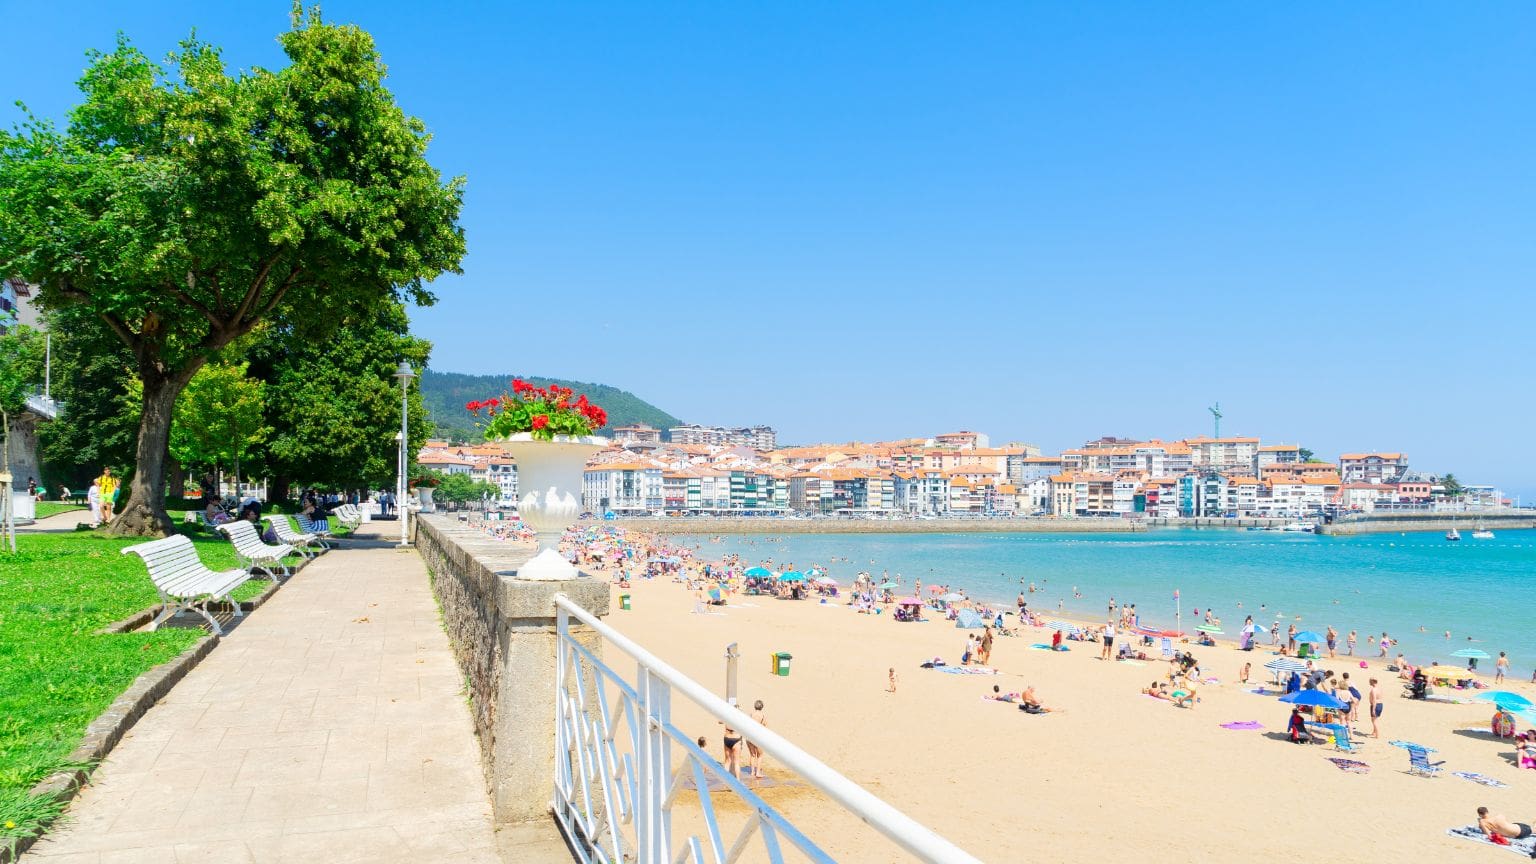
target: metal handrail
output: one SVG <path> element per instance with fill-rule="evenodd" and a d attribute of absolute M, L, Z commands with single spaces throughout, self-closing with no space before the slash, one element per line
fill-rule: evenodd
<path fill-rule="evenodd" d="M 913 819 L 734 707 L 601 620 L 560 592 L 554 598 L 557 606 L 593 630 L 637 661 L 653 675 L 683 694 L 713 717 L 727 724 L 824 794 L 836 801 L 858 818 L 922 861 L 944 864 L 980 864 L 979 860 L 924 825 Z"/>

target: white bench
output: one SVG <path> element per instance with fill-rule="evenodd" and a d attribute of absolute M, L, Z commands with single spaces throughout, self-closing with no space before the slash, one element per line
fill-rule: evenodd
<path fill-rule="evenodd" d="M 324 520 L 313 520 L 301 513 L 297 513 L 293 517 L 301 532 L 315 535 L 323 541 L 332 536 Z"/>
<path fill-rule="evenodd" d="M 276 537 L 283 542 L 288 544 L 305 557 L 312 558 L 330 548 L 320 538 L 313 534 L 297 532 L 287 517 L 281 514 L 274 514 L 268 518 Z"/>
<path fill-rule="evenodd" d="M 293 546 L 287 544 L 269 545 L 262 541 L 254 524 L 242 519 L 216 526 L 231 540 L 237 556 L 244 564 L 248 573 L 254 576 L 256 570 L 260 570 L 276 582 L 279 577 L 273 568 L 281 569 L 283 577 L 291 576 L 291 572 L 281 559 L 296 551 Z"/>
<path fill-rule="evenodd" d="M 361 512 L 352 504 L 344 504 L 334 509 L 332 513 L 339 523 L 351 530 L 353 530 L 361 524 L 362 518 Z"/>
<path fill-rule="evenodd" d="M 184 610 L 196 611 L 208 621 L 216 634 L 222 635 L 222 628 L 207 609 L 207 602 L 217 600 L 228 600 L 233 607 L 236 618 L 243 615 L 240 604 L 229 597 L 231 591 L 251 578 L 249 571 L 240 569 L 215 572 L 203 565 L 191 540 L 182 534 L 124 548 L 122 554 L 132 553 L 141 557 L 161 598 L 163 609 L 151 622 L 149 629 L 153 631 L 163 622 Z"/>

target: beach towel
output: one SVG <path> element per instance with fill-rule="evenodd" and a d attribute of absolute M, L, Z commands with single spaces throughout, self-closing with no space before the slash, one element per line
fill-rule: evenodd
<path fill-rule="evenodd" d="M 1262 687 L 1258 687 L 1250 689 L 1246 689 L 1243 691 L 1256 695 L 1266 696 L 1277 695 L 1271 693 Z"/>
<path fill-rule="evenodd" d="M 1454 772 L 1454 776 L 1485 786 L 1492 788 L 1507 788 L 1507 784 L 1495 778 L 1473 772 L 1458 771 Z"/>
<path fill-rule="evenodd" d="M 1339 769 L 1349 773 L 1367 774 L 1370 770 L 1370 766 L 1366 763 L 1355 760 L 1335 757 L 1328 757 L 1328 761 L 1334 763 Z"/>
<path fill-rule="evenodd" d="M 1491 847 L 1504 848 L 1528 858 L 1536 856 L 1536 836 L 1519 840 L 1510 840 L 1508 846 L 1502 846 L 1491 841 L 1487 837 L 1475 823 L 1464 827 L 1447 829 L 1447 833 L 1470 841 Z"/>
<path fill-rule="evenodd" d="M 1254 721 L 1234 721 L 1218 724 L 1223 728 L 1231 730 L 1255 730 L 1264 728 L 1261 723 Z"/>
<path fill-rule="evenodd" d="M 999 674 L 997 670 L 988 667 L 972 666 L 946 666 L 942 667 L 933 667 L 941 671 L 949 674 L 964 675 L 995 675 Z"/>
<path fill-rule="evenodd" d="M 1449 696 L 1443 695 L 1431 695 L 1426 697 L 1424 701 L 1434 702 L 1446 704 L 1476 704 L 1475 700 L 1462 697 Z"/>
<path fill-rule="evenodd" d="M 1123 660 L 1118 660 L 1119 663 L 1132 667 L 1142 667 L 1146 666 L 1146 663 L 1138 660 L 1127 659 Z"/>

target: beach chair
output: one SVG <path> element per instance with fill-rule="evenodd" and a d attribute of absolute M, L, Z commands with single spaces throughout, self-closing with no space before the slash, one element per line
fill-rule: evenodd
<path fill-rule="evenodd" d="M 1337 724 L 1336 728 L 1332 729 L 1332 742 L 1337 751 L 1350 752 L 1356 752 L 1358 749 L 1351 739 L 1349 729 L 1347 723 L 1342 722 Z"/>
<path fill-rule="evenodd" d="M 1172 639 L 1168 637 L 1162 637 L 1160 641 L 1161 656 L 1165 659 L 1172 659 L 1175 655 Z"/>
<path fill-rule="evenodd" d="M 1408 773 L 1424 776 L 1434 776 L 1443 770 L 1440 766 L 1445 765 L 1445 760 L 1432 763 L 1428 761 L 1428 752 L 1424 749 L 1416 747 L 1407 747 L 1410 760 Z"/>

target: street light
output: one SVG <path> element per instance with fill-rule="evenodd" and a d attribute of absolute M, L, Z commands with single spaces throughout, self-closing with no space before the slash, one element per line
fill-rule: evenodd
<path fill-rule="evenodd" d="M 398 437 L 399 443 L 397 481 L 397 501 L 401 532 L 398 546 L 405 547 L 410 546 L 408 531 L 408 508 L 406 504 L 406 480 L 408 433 L 408 402 L 407 397 L 409 381 L 417 375 L 408 362 L 401 360 L 393 376 L 400 380 L 402 397 L 401 410 L 401 429 Z"/>

